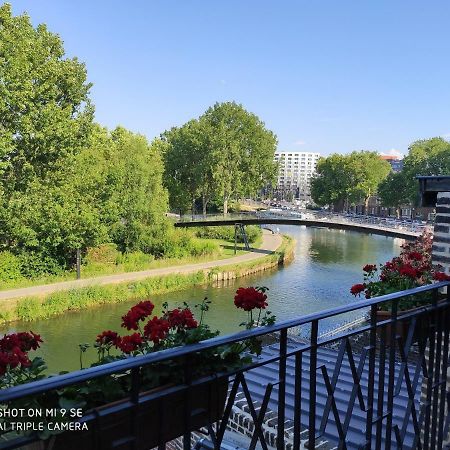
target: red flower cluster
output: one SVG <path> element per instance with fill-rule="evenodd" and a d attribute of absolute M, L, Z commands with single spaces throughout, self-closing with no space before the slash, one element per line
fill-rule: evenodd
<path fill-rule="evenodd" d="M 123 352 L 128 354 L 134 351 L 139 350 L 143 342 L 141 335 L 138 333 L 133 333 L 135 334 L 125 336 L 123 337 L 119 337 L 116 346 Z"/>
<path fill-rule="evenodd" d="M 364 275 L 364 284 L 358 284 L 353 286 L 350 291 L 354 295 L 358 295 L 365 290 L 366 298 L 377 296 L 421 286 L 432 283 L 433 281 L 450 281 L 450 276 L 441 271 L 441 267 L 432 265 L 432 237 L 430 233 L 425 233 L 416 240 L 403 245 L 400 254 L 380 267 L 380 272 L 377 280 L 375 276 L 375 265 L 368 264 L 363 267 Z M 413 300 L 407 299 L 402 299 L 404 307 L 409 301 L 409 306 L 415 306 Z"/>
<path fill-rule="evenodd" d="M 143 321 L 146 317 L 150 316 L 155 306 L 149 301 L 141 301 L 130 309 L 122 318 L 122 324 L 121 326 L 129 330 L 138 330 L 138 325 L 139 321 Z"/>
<path fill-rule="evenodd" d="M 356 296 L 357 295 L 358 295 L 366 289 L 366 284 L 356 284 L 352 286 L 350 290 L 350 293 Z"/>
<path fill-rule="evenodd" d="M 40 336 L 32 332 L 22 332 L 6 335 L 0 340 L 0 375 L 4 375 L 8 369 L 13 369 L 19 366 L 24 367 L 28 367 L 32 364 L 27 353 L 32 350 L 36 350 L 42 342 Z"/>
<path fill-rule="evenodd" d="M 367 264 L 363 267 L 363 271 L 369 273 L 371 273 L 377 270 L 377 266 L 374 264 Z"/>
<path fill-rule="evenodd" d="M 421 261 L 424 257 L 420 252 L 416 251 L 412 251 L 412 252 L 406 254 L 406 257 L 410 259 L 411 260 L 417 261 Z"/>
<path fill-rule="evenodd" d="M 450 275 L 448 275 L 443 272 L 435 272 L 433 276 L 433 279 L 440 282 L 443 281 L 450 281 Z"/>
<path fill-rule="evenodd" d="M 246 311 L 250 311 L 254 309 L 264 309 L 268 306 L 267 299 L 267 295 L 253 287 L 249 287 L 247 288 L 239 288 L 236 292 L 234 299 L 234 303 L 236 307 L 244 309 Z"/>
<path fill-rule="evenodd" d="M 398 269 L 398 273 L 403 276 L 406 276 L 412 279 L 414 279 L 420 276 L 420 272 L 415 268 L 408 264 L 405 264 Z"/>
<path fill-rule="evenodd" d="M 144 328 L 144 334 L 147 339 L 151 341 L 155 344 L 159 344 L 161 340 L 165 339 L 169 331 L 170 326 L 168 320 L 158 318 L 155 316 L 150 320 L 148 321 Z"/>
<path fill-rule="evenodd" d="M 109 345 L 107 344 L 117 345 L 120 340 L 118 333 L 110 330 L 107 330 L 98 335 L 95 342 L 101 345 Z"/>
<path fill-rule="evenodd" d="M 165 316 L 169 324 L 170 328 L 179 330 L 196 328 L 198 327 L 198 323 L 195 319 L 191 310 L 188 308 L 181 309 L 180 307 L 175 309 L 167 312 Z"/>

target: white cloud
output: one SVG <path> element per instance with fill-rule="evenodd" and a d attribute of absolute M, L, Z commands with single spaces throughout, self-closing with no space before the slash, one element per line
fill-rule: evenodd
<path fill-rule="evenodd" d="M 299 141 L 295 141 L 294 144 L 294 145 L 298 146 L 302 146 L 306 144 L 306 142 L 301 140 L 297 140 Z"/>
<path fill-rule="evenodd" d="M 389 151 L 385 152 L 381 152 L 381 155 L 386 156 L 394 156 L 401 159 L 404 157 L 404 153 L 403 155 L 399 150 L 395 149 L 390 149 Z"/>

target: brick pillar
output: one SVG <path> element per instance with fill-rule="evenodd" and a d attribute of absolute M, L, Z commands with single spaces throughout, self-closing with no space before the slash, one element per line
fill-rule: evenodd
<path fill-rule="evenodd" d="M 439 264 L 443 266 L 446 273 L 450 273 L 450 192 L 440 192 L 437 194 L 436 213 L 432 253 L 433 264 Z"/>

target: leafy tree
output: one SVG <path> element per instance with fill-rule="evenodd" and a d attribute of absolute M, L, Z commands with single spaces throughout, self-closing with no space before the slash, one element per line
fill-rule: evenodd
<path fill-rule="evenodd" d="M 93 110 L 88 95 L 91 85 L 86 80 L 86 67 L 75 58 L 65 58 L 62 41 L 59 36 L 48 31 L 45 25 L 33 27 L 27 15 L 12 17 L 10 4 L 3 4 L 0 8 L 0 118 L 0 172 L 2 176 L 4 195 L 18 190 L 25 191 L 28 183 L 33 181 L 35 177 L 45 178 L 48 173 L 60 169 L 65 163 L 66 157 L 74 154 L 85 145 L 93 115 Z"/>
<path fill-rule="evenodd" d="M 356 202 L 363 198 L 367 208 L 369 197 L 376 193 L 377 188 L 380 183 L 388 174 L 391 168 L 388 162 L 381 160 L 377 152 L 360 151 L 345 155 L 333 154 L 326 158 L 319 159 L 316 170 L 316 174 L 311 183 L 311 194 L 314 201 L 319 205 L 332 204 L 335 210 L 342 210 L 345 204 Z"/>
<path fill-rule="evenodd" d="M 416 141 L 409 148 L 409 153 L 404 159 L 404 165 L 403 170 L 405 185 L 408 200 L 413 203 L 417 203 L 419 199 L 418 194 L 418 185 L 415 177 L 419 175 L 442 175 L 450 173 L 450 143 L 444 139 L 439 137 L 429 139 Z"/>
<path fill-rule="evenodd" d="M 311 195 L 315 203 L 320 206 L 327 205 L 333 205 L 335 210 L 342 210 L 345 200 L 349 197 L 349 190 L 352 188 L 353 174 L 349 166 L 348 156 L 337 154 L 333 154 L 328 157 L 319 159 L 316 168 L 316 173 L 311 181 Z"/>
<path fill-rule="evenodd" d="M 215 180 L 213 172 L 215 167 L 214 154 L 211 150 L 210 140 L 212 133 L 205 123 L 201 123 L 197 120 L 191 120 L 181 127 L 172 129 L 163 133 L 162 139 L 165 144 L 164 150 L 165 173 L 164 180 L 169 192 L 171 206 L 181 212 L 191 208 L 194 214 L 196 198 L 202 197 L 203 213 L 206 214 L 207 205 L 214 193 L 215 187 Z"/>
<path fill-rule="evenodd" d="M 408 188 L 406 181 L 405 173 L 401 172 L 397 173 L 391 172 L 380 184 L 378 187 L 378 195 L 381 200 L 382 205 L 388 207 L 394 207 L 396 210 L 397 216 L 399 219 L 401 205 L 408 203 L 410 202 Z"/>
<path fill-rule="evenodd" d="M 265 124 L 255 115 L 247 111 L 240 105 L 233 102 L 217 103 L 211 107 L 200 117 L 199 122 L 205 124 L 210 136 L 208 140 L 209 150 L 214 164 L 213 175 L 215 182 L 216 190 L 222 198 L 224 214 L 228 213 L 228 203 L 230 199 L 256 194 L 261 188 L 275 181 L 277 167 L 273 160 L 277 142 L 275 135 L 265 128 Z"/>
<path fill-rule="evenodd" d="M 111 135 L 114 146 L 114 152 L 109 162 L 108 173 L 108 178 L 114 180 L 113 188 L 110 192 L 111 196 L 105 203 L 105 207 L 115 213 L 108 217 L 108 225 L 113 241 L 117 243 L 122 251 L 144 250 L 150 240 L 155 239 L 168 228 L 165 216 L 168 206 L 167 192 L 163 187 L 162 179 L 164 170 L 160 145 L 157 140 L 150 146 L 144 136 L 134 134 L 122 128 L 117 128 Z"/>
<path fill-rule="evenodd" d="M 366 210 L 368 206 L 369 198 L 376 194 L 379 184 L 387 177 L 391 170 L 390 164 L 386 161 L 381 159 L 377 152 L 363 151 L 353 152 L 348 156 L 349 167 L 352 174 L 352 184 L 348 189 L 350 199 L 356 202 L 359 198 L 363 198 Z"/>

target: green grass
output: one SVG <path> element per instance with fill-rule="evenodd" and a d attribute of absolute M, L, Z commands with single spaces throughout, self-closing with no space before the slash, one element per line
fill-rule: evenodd
<path fill-rule="evenodd" d="M 171 292 L 187 288 L 196 285 L 209 283 L 212 274 L 223 271 L 235 271 L 238 275 L 247 270 L 263 266 L 270 262 L 282 262 L 287 254 L 293 250 L 295 240 L 284 235 L 282 244 L 276 252 L 254 261 L 213 268 L 207 273 L 201 271 L 191 274 L 173 274 L 148 278 L 143 280 L 131 282 L 89 287 L 57 292 L 42 298 L 36 296 L 24 298 L 17 301 L 15 307 L 11 308 L 11 302 L 0 303 L 0 322 L 6 322 L 16 320 L 32 321 L 38 319 L 46 319 L 70 310 L 78 310 L 108 303 L 117 303 L 132 300 L 140 300 L 148 298 L 156 294 Z"/>
<path fill-rule="evenodd" d="M 146 270 L 191 264 L 225 259 L 235 256 L 234 251 L 234 243 L 221 239 L 200 239 L 205 242 L 211 242 L 218 245 L 219 251 L 209 255 L 195 256 L 188 256 L 180 258 L 169 258 L 146 261 L 133 261 L 125 263 L 114 264 L 108 263 L 92 262 L 81 267 L 81 278 L 87 278 Z M 76 271 L 68 271 L 57 275 L 47 275 L 31 279 L 21 279 L 4 281 L 0 280 L 0 290 L 5 290 L 25 287 L 29 287 L 66 281 L 71 281 L 76 279 Z M 236 255 L 249 253 L 243 249 L 243 244 L 237 245 L 238 250 Z M 260 246 L 262 242 L 262 238 L 258 238 L 252 247 L 256 248 Z"/>

